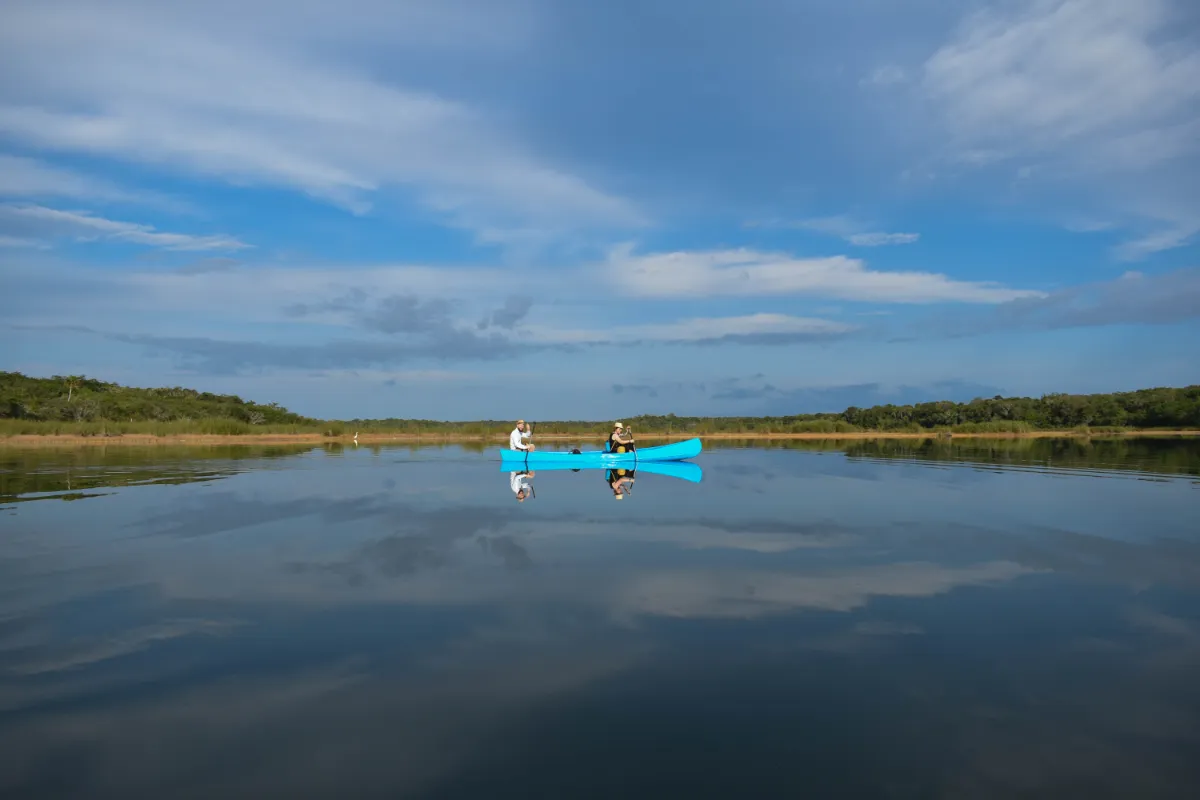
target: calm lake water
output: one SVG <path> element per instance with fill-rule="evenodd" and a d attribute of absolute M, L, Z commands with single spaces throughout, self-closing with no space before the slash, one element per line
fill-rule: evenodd
<path fill-rule="evenodd" d="M 494 451 L 460 447 L 88 448 L 70 451 L 0 450 L 0 796 L 17 797 L 361 797 L 478 798 L 671 797 L 1199 797 L 1200 793 L 1200 441 L 808 442 L 766 447 L 710 442 L 696 462 L 703 475 L 636 472 L 630 493 L 618 502 L 604 470 L 536 470 L 531 497 L 519 503 Z"/>

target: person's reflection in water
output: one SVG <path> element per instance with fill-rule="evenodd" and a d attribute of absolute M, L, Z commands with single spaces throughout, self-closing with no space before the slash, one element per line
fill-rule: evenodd
<path fill-rule="evenodd" d="M 619 500 L 623 499 L 625 495 L 631 493 L 631 487 L 635 480 L 634 474 L 634 470 L 616 469 L 608 469 L 605 474 L 606 481 L 613 493 L 615 499 Z"/>
<path fill-rule="evenodd" d="M 531 479 L 534 477 L 535 473 L 531 471 L 510 472 L 510 486 L 518 502 L 522 502 L 533 493 Z"/>

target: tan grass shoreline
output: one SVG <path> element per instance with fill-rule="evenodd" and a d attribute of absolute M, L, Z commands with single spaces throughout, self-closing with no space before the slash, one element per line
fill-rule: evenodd
<path fill-rule="evenodd" d="M 293 434 L 255 434 L 233 435 L 203 434 L 177 434 L 161 436 L 150 434 L 124 434 L 108 436 L 87 436 L 75 434 L 21 434 L 0 438 L 0 447 L 83 446 L 229 445 L 312 444 L 334 443 L 354 445 L 354 434 L 329 436 L 318 433 Z M 681 440 L 698 436 L 703 440 L 853 440 L 876 439 L 936 439 L 946 434 L 936 431 L 919 432 L 858 431 L 839 433 L 727 433 L 693 434 L 641 433 L 636 435 L 640 441 Z M 1075 430 L 1060 431 L 951 433 L 952 439 L 1113 438 L 1164 437 L 1200 437 L 1200 430 L 1156 430 L 1092 433 Z M 488 442 L 502 447 L 507 440 L 507 435 L 477 436 L 445 434 L 359 433 L 357 440 L 358 445 L 395 443 L 412 444 L 444 444 Z M 534 442 L 594 442 L 600 447 L 600 437 L 584 434 L 535 434 Z"/>

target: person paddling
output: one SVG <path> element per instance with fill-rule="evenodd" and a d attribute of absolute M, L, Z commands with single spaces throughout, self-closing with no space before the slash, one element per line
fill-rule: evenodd
<path fill-rule="evenodd" d="M 510 434 L 510 449 L 529 452 L 535 450 L 535 445 L 526 441 L 530 437 L 531 433 L 524 420 L 518 420 L 515 428 Z"/>
<path fill-rule="evenodd" d="M 607 451 L 616 453 L 635 452 L 634 438 L 629 430 L 625 428 L 621 421 L 615 422 L 613 431 L 608 438 L 607 445 Z"/>

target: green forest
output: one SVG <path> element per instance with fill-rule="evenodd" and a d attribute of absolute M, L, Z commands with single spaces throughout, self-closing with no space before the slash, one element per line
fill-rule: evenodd
<path fill-rule="evenodd" d="M 209 433 L 213 434 L 314 433 L 337 437 L 352 431 L 482 437 L 505 434 L 512 428 L 513 420 L 458 422 L 396 418 L 382 419 L 321 420 L 298 415 L 274 403 L 258 404 L 233 395 L 219 395 L 186 388 L 133 388 L 82 376 L 29 377 L 17 372 L 0 372 L 0 434 L 75 433 L 100 435 L 126 433 Z M 850 407 L 840 412 L 769 417 L 687 417 L 672 415 L 624 415 L 618 408 L 613 415 L 626 421 L 636 433 L 677 435 L 700 434 L 828 433 L 948 431 L 966 433 L 1017 433 L 1050 430 L 1200 430 L 1200 384 L 1181 388 L 1152 388 L 1128 392 L 1084 395 L 1048 394 L 1038 398 L 1006 397 L 978 398 L 966 403 L 943 401 L 897 406 Z M 595 436 L 607 434 L 609 420 L 531 420 L 537 433 Z"/>
<path fill-rule="evenodd" d="M 29 377 L 17 372 L 0 372 L 0 429 L 7 433 L 57 433 L 88 432 L 107 428 L 119 432 L 190 432 L 224 434 L 291 431 L 305 432 L 320 426 L 322 421 L 303 417 L 273 403 L 265 405 L 253 403 L 232 395 L 219 395 L 181 387 L 159 388 L 134 388 L 82 376 Z"/>

